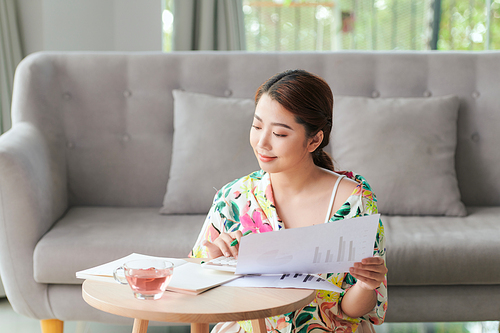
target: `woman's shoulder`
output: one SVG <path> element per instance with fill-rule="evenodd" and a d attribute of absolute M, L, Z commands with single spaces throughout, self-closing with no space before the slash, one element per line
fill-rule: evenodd
<path fill-rule="evenodd" d="M 363 176 L 352 171 L 335 171 L 336 173 L 340 175 L 344 175 L 346 178 L 351 180 L 357 183 L 357 186 L 362 187 L 366 190 L 372 191 L 371 187 L 368 182 Z"/>
<path fill-rule="evenodd" d="M 335 214 L 335 218 L 342 218 L 360 216 L 367 214 L 374 214 L 378 212 L 377 203 L 377 199 L 372 190 L 370 185 L 364 177 L 352 171 L 336 171 L 338 174 L 343 175 L 357 184 L 352 191 L 343 205 Z"/>
<path fill-rule="evenodd" d="M 372 202 L 375 204 L 377 200 L 372 188 L 368 182 L 363 176 L 352 171 L 337 171 L 338 174 L 344 175 L 349 179 L 357 183 L 356 184 L 349 197 L 349 199 L 354 200 L 357 198 L 361 198 L 368 201 Z"/>

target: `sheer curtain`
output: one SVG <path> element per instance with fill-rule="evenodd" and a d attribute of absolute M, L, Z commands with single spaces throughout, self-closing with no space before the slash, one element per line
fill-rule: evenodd
<path fill-rule="evenodd" d="M 16 67 L 22 58 L 21 46 L 16 16 L 15 0 L 0 0 L 0 132 L 6 132 L 11 126 L 10 108 L 11 104 L 12 90 L 14 72 Z"/>
<path fill-rule="evenodd" d="M 174 0 L 174 15 L 173 48 L 174 51 L 196 50 L 245 50 L 245 39 L 244 18 L 242 0 Z"/>

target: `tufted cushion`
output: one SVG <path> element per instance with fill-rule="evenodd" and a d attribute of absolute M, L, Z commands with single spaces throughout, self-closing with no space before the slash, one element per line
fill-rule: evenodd
<path fill-rule="evenodd" d="M 497 238 L 500 233 L 500 226 L 498 217 L 500 213 L 500 207 L 468 207 L 468 216 L 464 217 L 408 216 L 382 216 L 386 233 L 388 277 L 388 282 L 391 286 L 428 285 L 500 285 L 500 243 Z"/>
<path fill-rule="evenodd" d="M 368 180 L 377 196 L 379 203 L 379 210 L 382 214 L 397 215 L 435 215 L 462 216 L 466 215 L 465 205 L 461 202 L 455 168 L 455 155 L 457 131 L 457 118 L 459 98 L 452 96 L 429 98 L 395 98 L 379 99 L 356 97 L 338 96 L 335 101 L 334 126 L 332 140 L 333 155 L 340 169 L 345 170 L 353 170 L 363 175 Z"/>
<path fill-rule="evenodd" d="M 208 95 L 174 90 L 174 127 L 173 150 L 170 175 L 164 200 L 160 213 L 167 214 L 184 214 L 207 213 L 216 191 L 228 182 L 259 169 L 258 164 L 249 143 L 249 133 L 254 111 L 254 102 L 249 99 L 221 98 Z"/>
<path fill-rule="evenodd" d="M 204 220 L 205 215 L 166 216 L 158 214 L 158 208 L 108 207 L 73 207 L 43 236 L 37 244 L 33 256 L 34 277 L 37 282 L 53 284 L 81 284 L 82 280 L 76 278 L 75 272 L 102 264 L 130 254 L 134 252 L 144 254 L 176 258 L 182 258 L 187 257 L 195 241 Z"/>

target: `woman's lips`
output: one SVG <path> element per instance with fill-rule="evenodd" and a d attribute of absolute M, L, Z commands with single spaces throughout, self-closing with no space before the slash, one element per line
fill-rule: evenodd
<path fill-rule="evenodd" d="M 263 162 L 270 162 L 277 158 L 278 157 L 273 157 L 260 154 L 259 152 L 258 154 L 259 160 Z"/>

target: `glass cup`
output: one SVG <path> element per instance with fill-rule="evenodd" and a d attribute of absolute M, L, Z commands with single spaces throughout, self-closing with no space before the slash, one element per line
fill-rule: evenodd
<path fill-rule="evenodd" d="M 129 284 L 134 293 L 134 295 L 137 299 L 150 300 L 156 300 L 161 298 L 165 290 L 173 275 L 173 263 L 165 260 L 149 259 L 144 259 L 140 260 L 132 260 L 115 269 L 113 274 L 116 281 L 122 284 Z M 117 273 L 123 269 L 124 278 Z"/>

